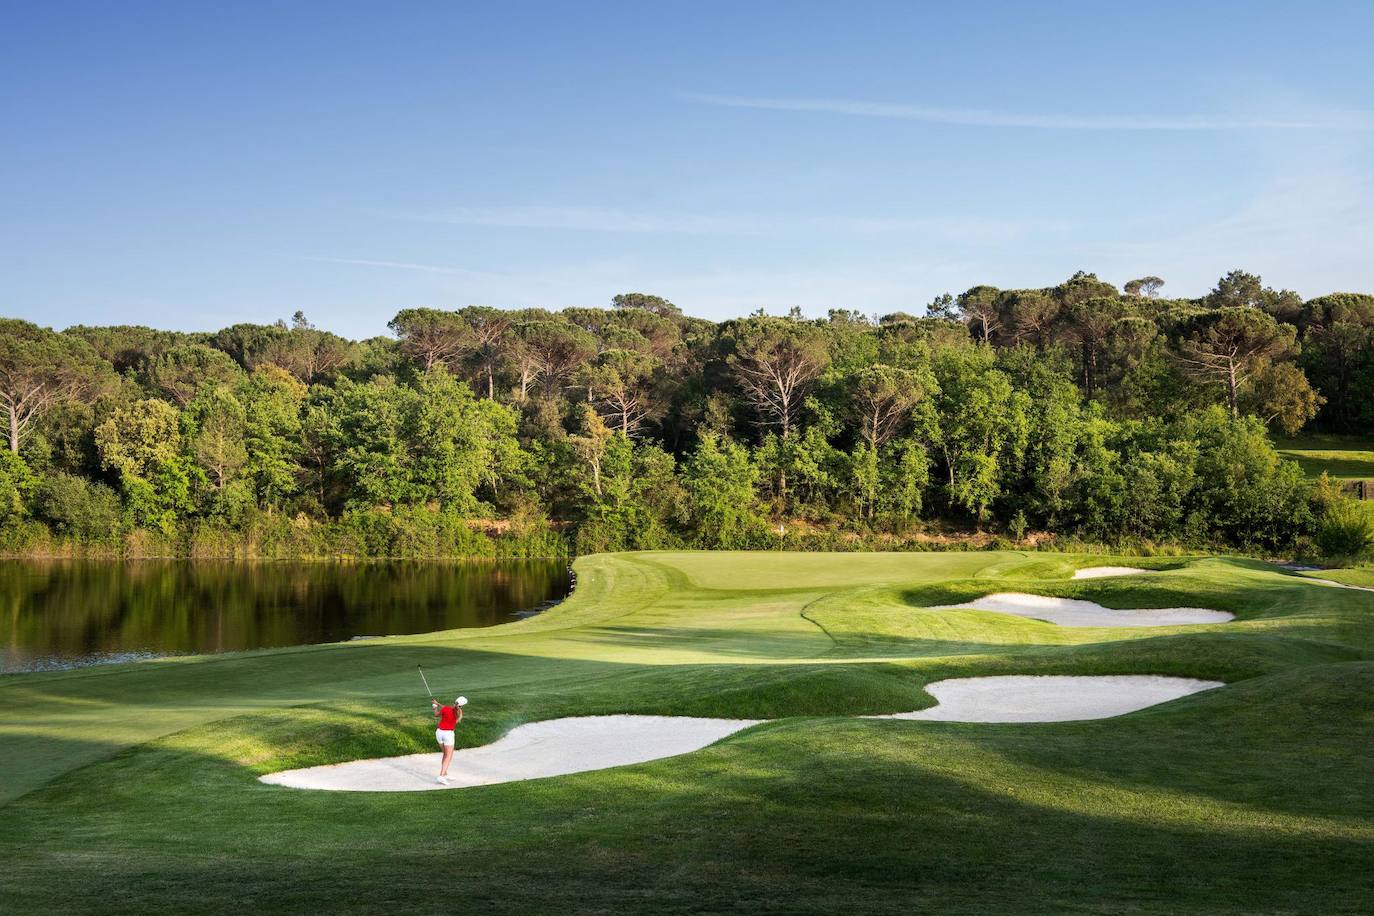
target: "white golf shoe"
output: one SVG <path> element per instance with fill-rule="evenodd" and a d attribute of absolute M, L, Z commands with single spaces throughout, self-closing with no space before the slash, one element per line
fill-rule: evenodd
<path fill-rule="evenodd" d="M 448 777 L 443 775 L 437 776 L 437 781 L 439 784 L 448 785 L 449 781 Z"/>

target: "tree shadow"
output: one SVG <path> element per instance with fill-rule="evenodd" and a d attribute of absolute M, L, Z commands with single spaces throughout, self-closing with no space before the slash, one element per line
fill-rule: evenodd
<path fill-rule="evenodd" d="M 1195 797 L 1205 772 L 1267 791 L 1300 791 L 1307 765 L 1300 757 L 1224 759 L 1225 745 L 1249 739 L 1248 728 L 1178 706 L 1102 723 L 1101 734 L 1080 726 L 981 726 L 938 723 L 793 720 L 760 727 L 691 755 L 604 771 L 441 794 L 295 792 L 257 784 L 232 762 L 164 742 L 134 751 L 24 798 L 0 820 L 0 849 L 10 866 L 0 876 L 0 891 L 17 911 L 48 909 L 56 886 L 63 906 L 189 909 L 447 909 L 451 894 L 416 895 L 417 875 L 460 872 L 462 905 L 500 911 L 652 909 L 684 911 L 890 912 L 894 909 L 979 913 L 1045 911 L 1366 912 L 1374 898 L 1366 863 L 1374 844 L 1344 829 L 1332 811 L 1283 811 L 1266 820 L 1263 805 L 1215 806 Z M 1191 741 L 1209 743 L 1224 757 L 1185 779 L 1171 754 Z M 1139 760 L 1138 769 L 1162 772 L 1160 792 L 1132 785 L 1129 768 L 1103 769 L 1112 760 Z M 1311 743 L 1310 753 L 1340 753 L 1351 763 L 1364 751 L 1323 735 Z M 1370 797 L 1367 772 L 1352 787 Z"/>

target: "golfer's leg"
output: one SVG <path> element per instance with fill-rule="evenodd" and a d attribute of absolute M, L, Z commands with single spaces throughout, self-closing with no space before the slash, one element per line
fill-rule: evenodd
<path fill-rule="evenodd" d="M 445 776 L 448 774 L 450 764 L 454 751 L 454 747 L 446 744 L 443 748 L 442 761 L 440 775 Z"/>

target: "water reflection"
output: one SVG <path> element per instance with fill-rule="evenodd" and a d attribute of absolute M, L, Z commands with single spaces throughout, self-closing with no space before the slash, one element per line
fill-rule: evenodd
<path fill-rule="evenodd" d="M 564 561 L 381 563 L 257 563 L 161 561 L 0 561 L 0 672 L 39 670 L 171 654 L 212 652 L 339 641 L 357 638 L 499 624 L 566 594 L 570 582 Z"/>

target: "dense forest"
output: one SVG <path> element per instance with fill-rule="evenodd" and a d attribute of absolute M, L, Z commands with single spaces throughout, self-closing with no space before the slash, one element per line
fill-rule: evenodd
<path fill-rule="evenodd" d="M 1340 293 L 1307 300 L 1234 270 L 1201 299 L 1167 299 L 1157 276 L 1115 286 L 1083 272 L 1050 289 L 976 287 L 906 313 L 877 316 L 836 309 L 820 320 L 760 313 L 720 323 L 691 318 L 667 300 L 647 294 L 616 295 L 609 308 L 402 310 L 389 323 L 394 336 L 352 342 L 295 317 L 273 325 L 239 324 L 206 334 L 80 325 L 57 333 L 14 318 L 0 322 L 0 523 L 5 551 L 255 556 L 543 554 L 654 547 L 915 547 L 971 535 L 1021 543 L 1074 539 L 1122 545 L 1180 544 L 1290 551 L 1308 546 L 1334 501 L 1329 487 L 1314 486 L 1273 451 L 1269 431 L 1366 429 L 1374 406 L 1374 295 Z"/>

